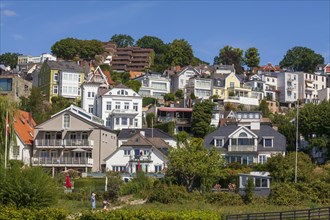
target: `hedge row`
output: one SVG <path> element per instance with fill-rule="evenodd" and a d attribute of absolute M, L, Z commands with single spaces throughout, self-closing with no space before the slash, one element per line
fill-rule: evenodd
<path fill-rule="evenodd" d="M 135 219 L 144 220 L 142 219 L 155 220 L 184 220 L 188 219 L 201 220 L 218 220 L 222 218 L 218 213 L 210 211 L 191 210 L 181 211 L 169 211 L 147 210 L 131 210 L 121 209 L 119 210 L 115 210 L 107 212 L 99 212 L 95 213 L 91 212 L 85 212 L 80 216 L 79 220 L 94 220 L 115 219 L 130 220 Z"/>
<path fill-rule="evenodd" d="M 25 209 L 27 208 L 21 209 L 17 209 L 13 207 L 7 206 L 0 206 L 0 219 L 7 220 L 7 219 L 14 220 L 62 220 L 66 218 L 68 214 L 65 210 L 59 209 L 48 208 L 40 210 L 32 209 Z"/>

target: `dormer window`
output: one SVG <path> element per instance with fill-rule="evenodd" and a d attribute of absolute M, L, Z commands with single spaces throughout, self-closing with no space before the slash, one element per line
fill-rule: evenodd
<path fill-rule="evenodd" d="M 272 148 L 273 146 L 273 138 L 269 138 L 271 137 L 267 138 L 263 138 L 263 146 L 266 148 Z"/>
<path fill-rule="evenodd" d="M 218 138 L 215 138 L 214 141 L 214 145 L 216 148 L 220 148 L 223 147 L 224 143 L 224 139 L 220 138 L 222 139 Z"/>

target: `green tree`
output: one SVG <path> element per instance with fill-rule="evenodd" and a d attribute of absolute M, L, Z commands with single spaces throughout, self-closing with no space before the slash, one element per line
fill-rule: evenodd
<path fill-rule="evenodd" d="M 75 38 L 67 38 L 56 42 L 51 48 L 51 50 L 52 54 L 53 54 L 59 58 L 62 58 L 66 60 L 72 60 L 76 57 L 79 56 L 80 47 L 79 40 Z"/>
<path fill-rule="evenodd" d="M 208 151 L 204 145 L 204 139 L 192 138 L 184 147 L 170 150 L 168 158 L 169 158 L 169 162 L 168 169 L 166 175 L 175 177 L 178 181 L 185 186 L 188 192 L 191 192 L 195 183 L 201 178 L 209 183 L 207 186 L 210 190 L 215 179 L 222 175 L 222 169 L 224 166 L 224 162 L 219 151 L 212 149 Z"/>
<path fill-rule="evenodd" d="M 101 41 L 97 40 L 81 40 L 79 43 L 80 46 L 78 52 L 79 50 L 79 57 L 83 59 L 89 60 L 94 59 L 96 55 L 99 55 L 103 53 L 104 51 L 103 44 Z"/>
<path fill-rule="evenodd" d="M 177 66 L 175 65 L 184 66 L 191 64 L 192 61 L 194 56 L 193 53 L 192 47 L 191 46 L 186 40 L 182 39 L 178 40 L 179 39 L 175 39 L 170 45 L 169 50 L 166 56 L 167 63 L 172 66 Z"/>
<path fill-rule="evenodd" d="M 134 41 L 135 41 L 130 35 L 122 34 L 116 34 L 112 36 L 110 40 L 111 42 L 115 42 L 119 48 L 124 48 L 130 46 L 134 46 Z"/>
<path fill-rule="evenodd" d="M 154 105 L 156 105 L 158 103 L 156 98 L 148 97 L 143 97 L 142 102 L 142 106 L 145 107 L 151 104 Z"/>
<path fill-rule="evenodd" d="M 22 169 L 18 166 L 14 166 L 9 169 L 5 170 L 2 168 L 0 168 L 0 200 L 2 204 L 7 205 L 14 205 L 18 208 L 44 208 L 56 203 L 59 194 L 58 187 L 56 180 L 47 175 L 41 168 L 37 167 L 31 167 Z"/>
<path fill-rule="evenodd" d="M 16 66 L 18 61 L 18 56 L 22 55 L 18 53 L 4 53 L 0 55 L 0 64 L 4 64 L 6 66 L 10 66 L 12 70 L 13 69 L 17 67 Z"/>
<path fill-rule="evenodd" d="M 130 80 L 126 82 L 125 85 L 133 90 L 137 93 L 138 93 L 140 89 L 142 84 L 141 83 L 140 81 L 134 80 Z"/>
<path fill-rule="evenodd" d="M 106 174 L 108 179 L 107 186 L 107 190 L 105 193 L 105 197 L 113 202 L 117 201 L 119 197 L 120 191 L 121 186 L 123 185 L 123 180 L 122 182 L 121 176 L 119 172 L 107 172 L 107 174 Z"/>
<path fill-rule="evenodd" d="M 287 150 L 290 151 L 295 151 L 296 139 L 296 124 L 291 121 L 293 120 L 295 121 L 296 112 L 292 111 L 290 112 L 289 112 L 285 115 L 281 114 L 277 114 L 277 113 L 269 115 L 272 121 L 272 123 L 278 127 L 278 132 L 282 134 L 286 137 L 286 142 Z"/>
<path fill-rule="evenodd" d="M 193 117 L 191 130 L 195 137 L 203 137 L 210 131 L 211 127 L 210 125 L 213 112 L 213 111 L 215 104 L 209 100 L 205 100 L 202 102 L 198 103 L 194 105 L 192 117 Z"/>
<path fill-rule="evenodd" d="M 156 54 L 162 54 L 166 52 L 167 50 L 167 46 L 160 38 L 152 36 L 146 36 L 148 35 L 144 36 L 138 40 L 137 39 L 136 45 L 143 48 L 152 48 Z"/>
<path fill-rule="evenodd" d="M 248 180 L 245 186 L 244 191 L 243 199 L 245 203 L 245 204 L 249 204 L 253 202 L 255 186 L 254 185 L 253 179 L 252 178 L 248 178 Z"/>
<path fill-rule="evenodd" d="M 147 124 L 148 128 L 154 127 L 152 126 L 156 124 L 155 115 L 154 113 L 148 113 L 146 117 Z"/>
<path fill-rule="evenodd" d="M 72 104 L 76 104 L 77 105 L 76 103 L 72 103 L 75 101 L 62 97 L 63 96 L 55 96 L 51 98 L 52 103 L 51 104 L 51 110 L 49 114 L 48 113 L 48 118 L 50 118 L 50 116 L 59 112 L 68 107 Z"/>
<path fill-rule="evenodd" d="M 168 93 L 164 95 L 164 100 L 167 101 L 174 101 L 175 99 L 175 95 L 172 93 Z"/>
<path fill-rule="evenodd" d="M 230 65 L 234 64 L 235 69 L 238 74 L 242 74 L 244 71 L 243 67 L 241 66 L 244 64 L 243 59 L 243 50 L 242 50 L 239 48 L 235 48 L 231 46 L 228 45 L 220 49 L 219 56 L 219 63 L 225 65 Z"/>
<path fill-rule="evenodd" d="M 177 147 L 184 146 L 188 143 L 188 137 L 189 137 L 188 133 L 184 131 L 181 131 L 176 135 L 177 139 L 177 146 L 179 146 Z"/>
<path fill-rule="evenodd" d="M 314 52 L 313 50 L 306 47 L 293 47 L 292 49 L 288 50 L 284 57 L 280 62 L 280 66 L 283 68 L 291 68 L 295 71 L 302 71 L 310 73 L 314 72 L 317 65 L 319 64 L 323 64 L 324 62 L 324 57 L 321 55 Z"/>
<path fill-rule="evenodd" d="M 270 113 L 267 101 L 264 99 L 260 102 L 260 104 L 258 110 L 260 110 L 262 112 L 262 116 L 267 117 L 268 117 Z"/>
<path fill-rule="evenodd" d="M 9 153 L 9 145 L 12 141 L 16 141 L 14 128 L 13 125 L 13 117 L 17 110 L 17 103 L 16 103 L 11 100 L 6 96 L 1 96 L 0 94 L 0 159 L 1 165 L 4 164 L 5 158 L 5 150 L 6 144 L 5 146 L 6 132 L 5 134 L 6 128 L 6 116 L 8 112 L 9 124 L 9 134 L 7 134 L 7 163 L 8 165 Z"/>
<path fill-rule="evenodd" d="M 111 71 L 111 76 L 112 80 L 116 82 L 117 84 L 122 83 L 124 84 L 130 80 L 130 76 L 129 72 L 121 72 Z"/>
<path fill-rule="evenodd" d="M 253 67 L 258 67 L 260 63 L 260 56 L 257 48 L 253 47 L 251 48 L 249 48 L 245 51 L 244 62 L 250 69 L 250 72 L 252 72 Z"/>
<path fill-rule="evenodd" d="M 21 109 L 32 113 L 32 116 L 36 123 L 39 124 L 47 120 L 50 116 L 51 107 L 49 103 L 47 101 L 45 97 L 44 97 L 39 89 L 33 87 L 31 90 L 30 95 L 27 97 L 20 97 L 21 101 L 20 106 Z"/>
<path fill-rule="evenodd" d="M 175 93 L 175 97 L 179 99 L 183 99 L 184 97 L 184 93 L 182 89 L 178 89 Z"/>
<path fill-rule="evenodd" d="M 285 156 L 281 155 L 283 154 L 278 154 L 267 159 L 266 166 L 271 175 L 273 180 L 279 182 L 293 182 L 295 177 L 295 152 L 290 152 Z M 298 152 L 297 180 L 300 182 L 307 182 L 311 181 L 312 177 L 312 173 L 314 169 L 314 166 L 309 155 L 302 152 Z"/>

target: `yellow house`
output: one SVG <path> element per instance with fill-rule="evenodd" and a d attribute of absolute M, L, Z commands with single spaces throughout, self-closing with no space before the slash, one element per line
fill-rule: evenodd
<path fill-rule="evenodd" d="M 74 62 L 66 61 L 45 61 L 42 66 L 38 75 L 38 87 L 41 91 L 47 98 L 48 101 L 51 102 L 52 97 L 59 96 L 70 99 L 81 99 L 81 86 L 84 81 L 84 69 Z"/>
<path fill-rule="evenodd" d="M 219 99 L 226 99 L 229 97 L 235 96 L 246 97 L 251 97 L 251 92 L 252 92 L 251 88 L 243 85 L 241 85 L 241 81 L 237 76 L 236 74 L 232 72 L 233 73 L 223 74 L 214 74 L 213 78 L 213 95 L 217 95 Z"/>

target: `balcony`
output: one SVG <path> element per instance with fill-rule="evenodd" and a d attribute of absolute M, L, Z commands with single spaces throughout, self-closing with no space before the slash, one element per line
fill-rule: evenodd
<path fill-rule="evenodd" d="M 257 146 L 251 145 L 229 145 L 228 148 L 228 152 L 256 152 L 257 150 Z"/>
<path fill-rule="evenodd" d="M 51 166 L 64 167 L 84 167 L 89 166 L 90 168 L 93 164 L 93 159 L 84 157 L 83 158 L 77 157 L 61 157 L 57 158 L 45 157 L 33 157 L 32 160 L 32 165 L 35 166 L 46 166 L 53 167 Z"/>
<path fill-rule="evenodd" d="M 130 157 L 129 161 L 132 162 L 145 161 L 152 162 L 151 157 L 150 155 L 130 155 Z"/>
<path fill-rule="evenodd" d="M 181 124 L 181 125 L 185 124 L 189 124 L 191 123 L 191 119 L 189 118 L 179 118 L 169 117 L 165 117 L 159 116 L 157 120 L 160 122 L 170 122 L 172 121 L 177 123 L 175 124 Z"/>
<path fill-rule="evenodd" d="M 63 147 L 67 148 L 74 147 L 72 148 L 81 147 L 88 148 L 92 148 L 94 144 L 94 140 L 80 139 L 41 139 L 37 139 L 36 138 L 35 143 L 36 148 L 57 148 L 55 147 L 61 148 Z"/>
<path fill-rule="evenodd" d="M 133 109 L 113 109 L 111 112 L 112 115 L 138 115 L 138 112 Z"/>
<path fill-rule="evenodd" d="M 312 87 L 306 86 L 305 89 L 307 91 L 313 91 L 316 90 Z"/>
<path fill-rule="evenodd" d="M 290 91 L 292 91 L 296 88 L 292 86 L 291 86 L 287 86 L 287 90 Z"/>

